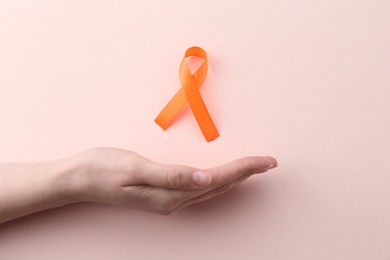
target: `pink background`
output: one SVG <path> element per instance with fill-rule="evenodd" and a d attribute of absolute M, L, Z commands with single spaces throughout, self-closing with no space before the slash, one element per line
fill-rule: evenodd
<path fill-rule="evenodd" d="M 246 155 L 274 155 L 281 165 L 270 173 L 253 177 L 232 191 L 216 199 L 193 206 L 167 218 L 124 208 L 90 204 L 80 204 L 39 213 L 0 225 L 0 259 L 390 259 L 390 2 L 386 0 L 359 1 L 335 0 L 178 1 L 91 1 L 47 0 L 31 1 L 0 1 L 0 158 L 1 162 L 36 161 L 59 158 L 97 146 L 113 146 L 133 150 L 156 161 L 210 167 Z M 165 133 L 153 121 L 156 115 L 179 88 L 178 68 L 185 50 L 192 45 L 202 46 L 209 54 L 209 74 L 201 92 L 222 136 L 210 143 L 206 143 L 188 107 L 180 119 Z"/>

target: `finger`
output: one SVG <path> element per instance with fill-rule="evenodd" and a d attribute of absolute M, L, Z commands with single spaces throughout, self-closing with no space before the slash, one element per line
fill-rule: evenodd
<path fill-rule="evenodd" d="M 181 203 L 176 207 L 175 211 L 178 211 L 190 205 L 211 199 L 224 193 L 230 190 L 236 186 L 250 177 L 252 175 L 248 174 L 250 175 L 245 175 L 235 180 L 234 181 L 219 187 L 215 189 L 201 195 L 188 200 Z"/>
<path fill-rule="evenodd" d="M 272 162 L 272 165 L 265 167 L 268 163 L 261 161 L 262 158 L 254 157 L 246 157 L 241 159 L 230 162 L 221 166 L 206 170 L 203 171 L 210 172 L 212 176 L 212 183 L 206 188 L 201 190 L 193 191 L 188 191 L 182 195 L 182 199 L 184 202 L 196 200 L 199 198 L 207 197 L 204 199 L 208 199 L 226 191 L 232 187 L 245 180 L 255 173 L 262 173 L 267 171 L 267 169 L 276 167 L 276 163 Z"/>
<path fill-rule="evenodd" d="M 130 207 L 144 210 L 152 212 L 161 213 L 165 212 L 170 211 L 180 204 L 182 195 L 186 191 L 181 191 L 157 187 L 146 185 L 138 185 L 136 186 L 131 186 L 123 187 L 125 202 L 121 204 L 123 204 Z"/>
<path fill-rule="evenodd" d="M 276 160 L 272 157 L 246 157 L 241 159 L 233 161 L 224 165 L 206 170 L 200 170 L 192 167 L 181 165 L 171 165 L 154 162 L 146 159 L 141 161 L 134 167 L 135 173 L 131 177 L 131 181 L 126 185 L 148 185 L 170 189 L 187 190 L 198 190 L 208 188 L 212 189 L 232 181 L 247 173 L 258 173 L 263 172 L 270 168 L 275 167 L 277 164 Z"/>
<path fill-rule="evenodd" d="M 270 156 L 263 156 L 265 157 L 257 156 L 249 156 L 251 157 L 246 157 L 236 160 L 230 162 L 220 166 L 213 168 L 205 170 L 206 172 L 210 172 L 212 176 L 212 182 L 209 188 L 212 189 L 216 187 L 219 187 L 241 177 L 242 176 L 265 172 L 269 169 L 276 167 L 277 163 L 276 159 Z"/>
<path fill-rule="evenodd" d="M 137 208 L 161 214 L 162 213 L 170 214 L 192 204 L 207 200 L 219 195 L 229 190 L 251 176 L 250 173 L 220 187 L 208 192 L 207 190 L 195 191 L 182 191 L 142 185 L 123 187 L 126 194 L 126 198 L 131 198 L 126 200 L 125 205 L 130 204 L 131 207 Z"/>
<path fill-rule="evenodd" d="M 211 174 L 207 172 L 204 172 L 192 167 L 181 165 L 173 165 L 163 164 L 155 162 L 149 160 L 145 160 L 137 164 L 134 169 L 136 172 L 132 175 L 131 180 L 127 185 L 149 185 L 162 188 L 172 189 L 187 190 L 191 190 L 202 189 L 208 186 L 211 182 Z"/>

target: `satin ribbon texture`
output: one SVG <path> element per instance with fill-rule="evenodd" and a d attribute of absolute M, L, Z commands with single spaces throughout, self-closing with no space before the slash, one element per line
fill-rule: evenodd
<path fill-rule="evenodd" d="M 202 85 L 206 77 L 208 69 L 207 56 L 206 52 L 201 47 L 191 47 L 186 51 L 181 63 L 179 73 L 182 87 L 174 96 L 163 109 L 156 118 L 155 121 L 163 130 L 166 130 L 186 104 L 188 102 L 198 124 L 207 142 L 216 139 L 219 135 L 218 131 L 208 111 L 200 93 L 199 89 Z M 185 59 L 192 56 L 201 57 L 204 61 L 200 67 L 192 74 Z"/>

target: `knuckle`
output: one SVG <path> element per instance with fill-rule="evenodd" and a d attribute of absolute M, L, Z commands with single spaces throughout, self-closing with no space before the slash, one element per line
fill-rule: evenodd
<path fill-rule="evenodd" d="M 183 179 L 183 175 L 181 171 L 176 167 L 169 167 L 166 174 L 166 181 L 169 187 L 174 188 L 178 188 L 182 186 Z"/>
<path fill-rule="evenodd" d="M 173 195 L 169 193 L 165 193 L 165 194 L 161 196 L 158 202 L 158 206 L 157 208 L 159 212 L 166 213 L 170 213 L 175 209 L 178 204 L 177 200 L 175 199 Z"/>
<path fill-rule="evenodd" d="M 158 202 L 157 201 L 158 205 L 156 207 L 157 212 L 158 212 L 163 215 L 169 215 L 177 211 L 177 210 L 179 206 L 182 201 L 181 196 L 180 194 L 173 191 L 166 190 L 164 193 L 160 194 Z"/>

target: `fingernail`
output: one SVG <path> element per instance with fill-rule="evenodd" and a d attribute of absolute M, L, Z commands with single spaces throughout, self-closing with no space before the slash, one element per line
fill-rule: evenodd
<path fill-rule="evenodd" d="M 266 157 L 269 162 L 268 170 L 269 169 L 274 168 L 278 166 L 278 162 L 277 161 L 274 157 L 270 156 L 266 156 Z"/>
<path fill-rule="evenodd" d="M 195 185 L 200 186 L 206 186 L 210 184 L 211 182 L 211 175 L 208 173 L 207 173 L 200 171 L 194 171 L 192 174 L 192 181 Z"/>

